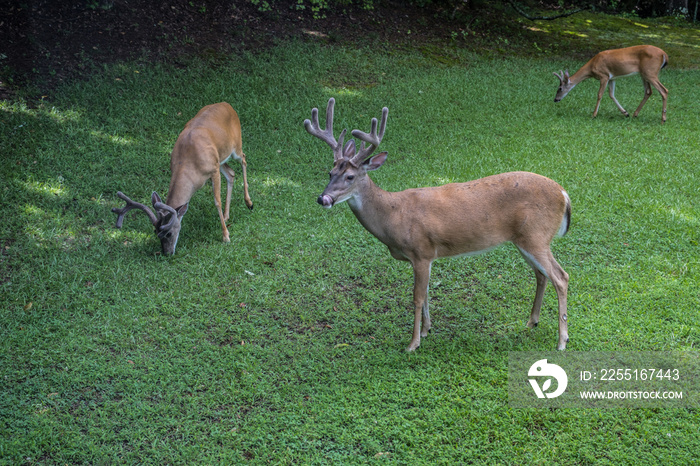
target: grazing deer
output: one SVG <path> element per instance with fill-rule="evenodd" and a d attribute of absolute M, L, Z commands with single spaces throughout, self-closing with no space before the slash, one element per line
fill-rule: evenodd
<path fill-rule="evenodd" d="M 668 59 L 667 54 L 658 47 L 647 45 L 641 45 L 626 48 L 603 51 L 597 54 L 573 75 L 569 76 L 568 70 L 559 74 L 553 73 L 560 81 L 560 86 L 555 97 L 555 102 L 559 102 L 579 83 L 589 78 L 594 78 L 600 81 L 600 85 L 593 117 L 597 116 L 602 97 L 609 81 L 609 95 L 623 114 L 629 116 L 628 112 L 624 109 L 614 96 L 616 78 L 633 75 L 639 73 L 642 79 L 645 91 L 644 97 L 634 114 L 636 118 L 652 92 L 652 86 L 660 92 L 663 102 L 662 123 L 666 122 L 667 100 L 668 91 L 659 80 L 658 76 L 661 69 L 666 66 Z"/>
<path fill-rule="evenodd" d="M 385 131 L 388 109 L 383 107 L 381 123 L 377 132 L 377 118 L 372 118 L 370 134 L 354 129 L 351 134 L 362 142 L 358 151 L 353 140 L 342 146 L 346 130 L 342 131 L 338 142 L 333 135 L 334 98 L 328 101 L 325 131 L 320 128 L 317 108 L 312 109 L 312 120 L 304 120 L 306 131 L 330 145 L 334 155 L 334 164 L 330 174 L 330 181 L 316 201 L 327 209 L 346 200 L 361 224 L 387 247 L 394 258 L 412 263 L 414 275 L 413 303 L 415 313 L 412 339 L 406 350 L 412 351 L 419 347 L 421 338 L 426 336 L 431 327 L 428 305 L 428 286 L 432 262 L 437 258 L 480 254 L 508 241 L 514 243 L 535 273 L 537 285 L 535 299 L 527 327 L 537 326 L 547 280 L 552 281 L 558 297 L 559 313 L 559 330 L 558 349 L 563 350 L 568 340 L 567 319 L 567 301 L 568 275 L 555 260 L 549 245 L 555 235 L 563 236 L 569 228 L 571 207 L 569 197 L 560 185 L 544 176 L 525 172 L 502 173 L 470 182 L 392 192 L 383 191 L 368 177 L 368 172 L 380 168 L 388 157 L 386 152 L 371 156 L 380 144 Z"/>
<path fill-rule="evenodd" d="M 136 208 L 146 213 L 156 229 L 156 233 L 161 242 L 163 254 L 168 255 L 174 254 L 181 227 L 181 220 L 187 210 L 189 202 L 194 193 L 202 187 L 208 179 L 212 180 L 214 198 L 223 231 L 223 242 L 231 242 L 226 225 L 229 214 L 234 172 L 227 164 L 231 157 L 240 162 L 242 167 L 245 202 L 249 209 L 253 209 L 253 204 L 249 196 L 246 169 L 247 165 L 245 156 L 242 150 L 241 127 L 237 112 L 226 102 L 204 106 L 185 126 L 178 138 L 171 154 L 171 179 L 165 204 L 155 191 L 151 197 L 155 213 L 147 206 L 133 201 L 120 192 L 116 195 L 127 202 L 123 209 L 112 208 L 113 212 L 118 214 L 116 227 L 121 228 L 124 216 L 130 210 Z M 226 212 L 222 212 L 221 199 L 221 172 L 227 180 Z"/>

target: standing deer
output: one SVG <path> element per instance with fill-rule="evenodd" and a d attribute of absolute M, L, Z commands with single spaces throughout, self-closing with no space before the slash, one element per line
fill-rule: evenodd
<path fill-rule="evenodd" d="M 182 218 L 186 212 L 191 198 L 208 180 L 212 180 L 214 198 L 223 231 L 223 242 L 231 242 L 226 225 L 229 214 L 234 172 L 227 163 L 231 157 L 240 162 L 242 167 L 245 202 L 249 209 L 253 209 L 253 204 L 249 196 L 246 169 L 246 158 L 242 150 L 241 129 L 239 118 L 235 110 L 227 103 L 223 102 L 203 107 L 185 126 L 178 138 L 172 151 L 170 168 L 172 175 L 165 204 L 155 191 L 151 197 L 155 213 L 147 206 L 133 201 L 119 191 L 117 195 L 128 203 L 121 209 L 113 208 L 112 211 L 118 215 L 116 227 L 121 228 L 124 216 L 130 210 L 136 208 L 146 213 L 154 226 L 158 237 L 161 241 L 163 254 L 168 255 L 174 254 L 180 231 Z M 226 212 L 222 212 L 221 201 L 221 172 L 227 180 Z"/>
<path fill-rule="evenodd" d="M 647 45 L 641 45 L 626 48 L 609 50 L 598 53 L 571 77 L 568 71 L 560 71 L 561 74 L 553 73 L 560 81 L 560 86 L 555 97 L 555 102 L 559 102 L 579 83 L 589 78 L 594 78 L 600 81 L 600 85 L 593 117 L 597 116 L 602 97 L 609 81 L 609 95 L 619 109 L 625 116 L 629 116 L 628 112 L 624 109 L 614 96 L 616 78 L 633 75 L 639 73 L 642 79 L 645 91 L 644 97 L 634 114 L 636 118 L 652 92 L 652 86 L 660 92 L 663 102 L 662 123 L 666 122 L 667 101 L 668 91 L 659 80 L 659 72 L 668 62 L 667 54 L 658 47 Z"/>
<path fill-rule="evenodd" d="M 334 155 L 334 164 L 330 174 L 330 181 L 316 201 L 327 209 L 346 200 L 361 224 L 387 247 L 395 259 L 411 262 L 414 274 L 413 302 L 414 306 L 414 322 L 412 339 L 406 350 L 412 351 L 419 347 L 421 338 L 426 336 L 431 327 L 428 305 L 428 286 L 432 262 L 437 258 L 480 254 L 508 241 L 513 242 L 535 273 L 537 285 L 535 299 L 527 327 L 537 326 L 547 280 L 552 282 L 557 293 L 559 314 L 559 330 L 558 349 L 564 350 L 568 340 L 567 319 L 567 291 L 569 277 L 552 256 L 550 244 L 555 235 L 563 236 L 569 228 L 571 208 L 569 197 L 560 185 L 544 176 L 525 172 L 503 173 L 469 182 L 391 192 L 383 191 L 368 177 L 368 172 L 380 168 L 387 158 L 386 152 L 371 156 L 380 144 L 385 131 L 388 109 L 384 107 L 378 132 L 376 118 L 372 118 L 370 134 L 354 129 L 351 134 L 362 142 L 358 151 L 353 140 L 342 146 L 346 130 L 342 131 L 338 142 L 333 135 L 334 98 L 328 101 L 325 131 L 320 128 L 317 108 L 312 109 L 312 120 L 304 120 L 306 131 L 330 145 Z"/>

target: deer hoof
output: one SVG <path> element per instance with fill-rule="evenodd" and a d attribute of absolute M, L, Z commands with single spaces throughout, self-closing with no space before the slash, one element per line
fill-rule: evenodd
<path fill-rule="evenodd" d="M 420 341 L 416 342 L 411 342 L 411 344 L 404 350 L 407 352 L 412 352 L 416 350 L 419 346 L 420 345 Z"/>

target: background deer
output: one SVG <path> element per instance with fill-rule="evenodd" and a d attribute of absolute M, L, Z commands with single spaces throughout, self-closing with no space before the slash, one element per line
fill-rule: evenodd
<path fill-rule="evenodd" d="M 327 209 L 345 200 L 361 224 L 387 247 L 394 258 L 412 263 L 414 275 L 414 323 L 412 339 L 406 350 L 412 351 L 419 347 L 421 338 L 426 336 L 431 327 L 428 305 L 428 286 L 432 262 L 437 258 L 478 254 L 492 249 L 505 242 L 513 242 L 535 273 L 537 285 L 534 303 L 527 327 L 537 326 L 547 280 L 552 282 L 557 293 L 559 312 L 559 330 L 558 349 L 563 350 L 568 340 L 567 319 L 567 301 L 568 275 L 555 260 L 549 245 L 556 235 L 563 236 L 569 228 L 571 208 L 569 197 L 560 185 L 544 176 L 525 172 L 502 173 L 470 182 L 392 192 L 384 191 L 372 182 L 367 172 L 380 168 L 387 158 L 386 151 L 370 157 L 382 141 L 389 109 L 383 108 L 381 123 L 377 131 L 377 118 L 372 119 L 370 134 L 354 129 L 351 134 L 362 142 L 358 151 L 353 140 L 343 146 L 345 129 L 337 142 L 332 129 L 335 102 L 333 98 L 328 101 L 325 131 L 320 128 L 317 108 L 312 109 L 312 120 L 304 120 L 306 131 L 325 142 L 333 149 L 334 161 L 329 183 L 316 201 Z"/>
<path fill-rule="evenodd" d="M 553 74 L 560 79 L 560 86 L 555 97 L 555 102 L 562 100 L 578 83 L 592 77 L 600 81 L 600 85 L 593 117 L 597 116 L 602 97 L 609 81 L 609 95 L 623 114 L 629 116 L 628 112 L 624 109 L 614 96 L 616 78 L 628 76 L 640 73 L 645 91 L 644 97 L 634 114 L 636 118 L 652 92 L 652 86 L 660 92 L 663 102 L 662 123 L 666 121 L 667 101 L 668 90 L 660 83 L 658 76 L 661 69 L 667 65 L 668 57 L 664 51 L 654 46 L 646 45 L 640 45 L 626 48 L 609 50 L 598 53 L 571 77 L 567 71 Z"/>
<path fill-rule="evenodd" d="M 147 206 L 133 201 L 121 192 L 116 194 L 128 203 L 121 209 L 111 209 L 118 214 L 116 227 L 121 228 L 124 216 L 130 210 L 136 208 L 146 213 L 154 226 L 158 237 L 161 241 L 163 254 L 168 255 L 174 254 L 181 227 L 181 221 L 188 208 L 188 204 L 193 194 L 203 186 L 208 179 L 212 180 L 214 198 L 223 231 L 223 242 L 229 242 L 230 238 L 226 225 L 229 215 L 234 171 L 226 164 L 231 157 L 240 162 L 242 167 L 245 202 L 249 209 L 253 209 L 253 204 L 249 196 L 246 169 L 247 165 L 245 156 L 242 150 L 241 129 L 239 118 L 235 110 L 226 102 L 204 106 L 185 126 L 178 138 L 171 154 L 171 179 L 165 204 L 155 191 L 151 197 L 155 213 Z M 221 207 L 221 172 L 227 180 L 227 191 L 225 213 Z"/>

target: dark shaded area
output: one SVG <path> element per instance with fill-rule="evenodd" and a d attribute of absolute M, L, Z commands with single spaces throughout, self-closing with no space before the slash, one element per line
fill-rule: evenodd
<path fill-rule="evenodd" d="M 299 10 L 297 0 L 276 1 L 274 11 L 266 11 L 247 0 L 203 0 L 160 2 L 149 0 L 39 0 L 20 2 L 1 0 L 0 5 L 0 98 L 9 98 L 19 86 L 34 85 L 37 93 L 48 93 L 61 82 L 86 76 L 100 64 L 133 59 L 153 61 L 174 60 L 194 54 L 206 57 L 214 57 L 234 51 L 259 49 L 289 38 L 335 42 L 355 41 L 378 46 L 398 42 L 407 45 L 438 40 L 454 40 L 454 32 L 465 27 L 464 17 L 453 9 L 436 5 L 422 7 L 412 6 L 400 1 L 377 2 L 373 10 L 365 10 L 356 5 L 323 12 L 325 18 L 307 8 Z M 489 15 L 488 10 L 482 10 L 479 15 Z"/>

